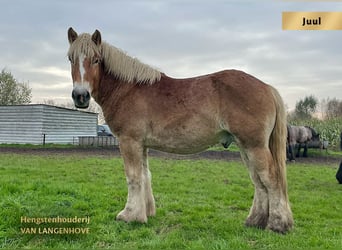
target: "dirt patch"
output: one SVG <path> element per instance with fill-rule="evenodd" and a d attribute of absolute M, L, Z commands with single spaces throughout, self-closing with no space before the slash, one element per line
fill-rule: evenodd
<path fill-rule="evenodd" d="M 118 147 L 106 148 L 86 147 L 64 148 L 50 148 L 52 147 L 44 148 L 32 148 L 0 147 L 0 153 L 10 153 L 21 154 L 36 155 L 40 156 L 45 155 L 78 155 L 86 157 L 91 156 L 114 157 L 120 157 L 120 151 Z M 224 160 L 232 160 L 236 161 L 241 160 L 239 152 L 219 151 L 207 151 L 196 154 L 182 155 L 172 154 L 154 150 L 149 150 L 149 156 L 156 157 L 174 159 L 201 159 Z"/>
<path fill-rule="evenodd" d="M 0 147 L 0 153 L 10 153 L 23 154 L 43 156 L 56 155 L 73 155 L 85 157 L 91 156 L 108 157 L 120 157 L 120 152 L 118 147 L 108 148 L 83 147 L 61 148 L 53 148 L 49 147 L 45 148 L 35 148 L 7 147 Z M 237 161 L 241 161 L 240 154 L 239 152 L 232 152 L 228 150 L 222 151 L 207 151 L 196 154 L 187 155 L 183 155 L 171 154 L 153 150 L 149 150 L 149 155 L 153 157 L 157 157 L 169 159 L 203 159 L 216 160 Z M 326 152 L 322 151 L 319 155 L 316 155 L 305 158 L 297 158 L 296 161 L 298 163 L 317 164 L 328 165 L 338 165 L 342 161 L 342 157 L 335 157 L 329 156 Z M 290 161 L 288 164 L 292 164 Z"/>

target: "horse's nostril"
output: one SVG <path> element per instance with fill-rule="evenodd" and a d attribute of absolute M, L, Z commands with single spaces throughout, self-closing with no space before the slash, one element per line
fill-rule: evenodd
<path fill-rule="evenodd" d="M 85 89 L 77 89 L 77 88 L 72 91 L 72 98 L 76 107 L 79 108 L 86 108 L 88 107 L 91 96 L 89 92 Z"/>
<path fill-rule="evenodd" d="M 72 99 L 76 99 L 75 92 L 76 91 L 72 91 Z"/>

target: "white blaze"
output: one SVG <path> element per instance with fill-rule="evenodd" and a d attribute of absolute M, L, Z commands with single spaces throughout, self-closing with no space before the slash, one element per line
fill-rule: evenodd
<path fill-rule="evenodd" d="M 85 57 L 82 53 L 79 57 L 79 70 L 81 77 L 81 81 L 83 84 L 84 74 L 85 74 L 84 61 Z"/>
<path fill-rule="evenodd" d="M 89 82 L 85 81 L 84 80 L 85 72 L 84 63 L 84 59 L 86 58 L 84 54 L 81 54 L 79 57 L 79 70 L 81 78 L 81 82 L 75 82 L 74 85 L 74 90 L 81 92 L 85 90 L 87 90 L 90 94 L 91 92 L 91 90 Z"/>

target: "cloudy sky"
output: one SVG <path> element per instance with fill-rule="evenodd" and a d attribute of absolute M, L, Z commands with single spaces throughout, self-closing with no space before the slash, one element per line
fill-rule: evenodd
<path fill-rule="evenodd" d="M 40 0 L 0 0 L 1 5 L 0 26 L 0 69 L 4 68 L 12 73 L 18 81 L 28 82 L 33 92 L 33 104 L 48 99 L 54 99 L 57 103 L 70 101 L 72 85 L 69 64 L 66 54 L 68 49 L 67 30 L 71 25 L 78 33 L 92 33 L 96 28 L 102 32 L 102 39 L 144 62 L 157 68 L 170 76 L 179 78 L 199 75 L 232 68 L 243 70 L 276 87 L 280 92 L 287 106 L 292 110 L 297 100 L 307 95 L 314 95 L 320 100 L 328 97 L 342 99 L 342 31 L 282 31 L 281 26 L 281 15 L 283 11 L 342 11 L 342 2 L 304 2 L 273 0 L 266 1 L 258 0 L 199 0 L 195 1 L 177 0 L 90 0 L 60 0 L 56 1 Z"/>

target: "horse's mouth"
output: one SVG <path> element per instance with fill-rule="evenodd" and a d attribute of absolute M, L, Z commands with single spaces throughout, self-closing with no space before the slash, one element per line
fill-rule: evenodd
<path fill-rule="evenodd" d="M 87 109 L 89 107 L 89 103 L 80 105 L 81 104 L 76 104 L 75 102 L 75 107 L 78 108 L 83 109 Z"/>

